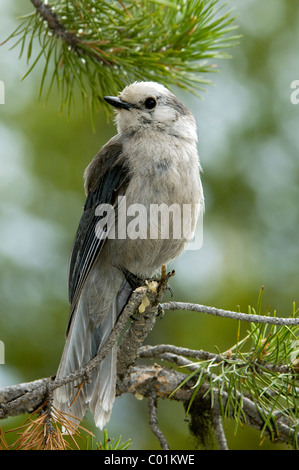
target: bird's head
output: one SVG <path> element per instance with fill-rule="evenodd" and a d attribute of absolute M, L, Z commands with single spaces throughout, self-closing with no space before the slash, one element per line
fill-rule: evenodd
<path fill-rule="evenodd" d="M 195 121 L 192 114 L 189 110 L 177 97 L 161 84 L 154 82 L 136 82 L 124 88 L 124 89 L 117 97 L 107 96 L 103 97 L 106 101 L 117 109 L 116 121 L 119 133 L 124 133 L 142 131 L 149 132 L 151 129 L 159 131 L 178 137 L 196 141 L 196 128 Z"/>

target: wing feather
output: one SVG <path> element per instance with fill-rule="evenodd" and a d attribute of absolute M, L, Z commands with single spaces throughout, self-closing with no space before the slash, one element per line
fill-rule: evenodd
<path fill-rule="evenodd" d="M 106 239 L 106 237 L 101 237 L 96 230 L 96 228 L 101 216 L 96 215 L 96 209 L 99 204 L 108 204 L 115 205 L 118 194 L 123 194 L 127 185 L 129 180 L 127 168 L 121 158 L 122 147 L 118 142 L 113 145 L 110 140 L 96 156 L 87 169 L 86 187 L 87 197 L 84 207 L 84 210 L 80 220 L 72 250 L 69 267 L 69 299 L 71 306 L 70 316 L 67 331 L 69 330 L 70 325 L 73 313 L 78 301 L 85 282 L 91 270 L 99 256 Z"/>

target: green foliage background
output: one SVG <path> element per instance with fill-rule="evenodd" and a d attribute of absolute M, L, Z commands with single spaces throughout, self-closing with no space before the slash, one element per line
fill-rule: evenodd
<path fill-rule="evenodd" d="M 201 251 L 188 251 L 174 264 L 177 274 L 172 282 L 175 300 L 197 302 L 232 310 L 238 307 L 246 313 L 248 304 L 256 306 L 259 289 L 264 285 L 263 305 L 277 310 L 280 316 L 291 314 L 293 300 L 298 306 L 299 214 L 299 107 L 290 102 L 290 83 L 299 77 L 298 42 L 299 16 L 297 0 L 231 0 L 243 37 L 238 46 L 230 50 L 233 59 L 218 63 L 221 73 L 212 77 L 216 86 L 210 87 L 201 100 L 180 91 L 178 96 L 192 109 L 198 124 L 199 145 L 206 202 L 204 225 L 204 243 Z M 116 132 L 113 123 L 107 124 L 103 112 L 96 115 L 94 133 L 88 115 L 82 116 L 79 107 L 69 118 L 64 114 L 58 116 L 59 104 L 54 93 L 45 101 L 38 102 L 39 66 L 23 82 L 19 81 L 26 70 L 25 59 L 18 60 L 18 49 L 9 51 L 9 44 L 0 47 L 0 78 L 5 84 L 5 104 L 0 106 L 0 338 L 5 343 L 6 365 L 0 365 L 0 387 L 54 374 L 61 355 L 68 312 L 67 291 L 67 271 L 69 254 L 84 202 L 82 173 L 96 151 Z M 237 322 L 198 314 L 169 312 L 157 324 L 149 339 L 152 344 L 163 342 L 215 352 L 215 348 L 228 349 L 236 340 Z M 129 396 L 117 399 L 108 431 L 110 437 L 122 435 L 124 440 L 132 439 L 132 449 L 159 448 L 147 425 L 147 404 Z M 189 435 L 182 408 L 179 404 L 162 402 L 159 407 L 160 424 L 174 450 L 193 448 L 194 443 Z M 1 28 L 0 42 L 6 38 L 17 25 L 16 17 L 31 10 L 29 2 L 4 0 L 0 6 Z M 239 449 L 278 448 L 266 441 L 260 448 L 258 432 L 244 427 L 234 437 L 232 424 L 227 424 L 229 448 Z M 8 420 L 4 427 L 14 427 L 23 422 L 23 417 Z M 99 442 L 103 434 L 93 429 L 90 418 L 88 426 L 96 432 Z"/>

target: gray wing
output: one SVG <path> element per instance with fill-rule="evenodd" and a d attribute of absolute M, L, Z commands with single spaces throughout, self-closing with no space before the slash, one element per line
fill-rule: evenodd
<path fill-rule="evenodd" d="M 128 173 L 124 163 L 120 157 L 122 149 L 120 143 L 113 144 L 108 143 L 97 155 L 89 166 L 89 173 L 87 183 L 87 189 L 88 193 L 83 212 L 77 231 L 72 250 L 69 267 L 69 298 L 71 305 L 71 309 L 67 332 L 69 329 L 73 313 L 78 302 L 84 284 L 92 268 L 100 255 L 105 239 L 100 238 L 96 231 L 96 227 L 100 219 L 95 212 L 99 204 L 109 204 L 114 205 L 118 195 L 124 192 L 129 180 Z"/>

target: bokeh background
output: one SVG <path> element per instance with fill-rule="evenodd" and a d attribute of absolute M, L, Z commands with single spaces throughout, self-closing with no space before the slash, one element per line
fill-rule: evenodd
<path fill-rule="evenodd" d="M 299 78 L 299 12 L 297 0 L 230 0 L 242 38 L 230 52 L 233 58 L 217 62 L 221 73 L 210 76 L 214 83 L 200 100 L 189 94 L 179 92 L 180 98 L 192 109 L 198 124 L 199 152 L 204 172 L 202 176 L 206 202 L 203 248 L 198 251 L 188 251 L 175 262 L 176 275 L 172 282 L 175 300 L 197 302 L 227 309 L 239 309 L 246 312 L 249 305 L 255 306 L 260 288 L 264 286 L 263 307 L 277 310 L 278 315 L 290 315 L 293 301 L 299 303 L 299 157 L 299 106 L 291 103 L 291 82 Z M 79 107 L 69 119 L 65 114 L 59 115 L 59 102 L 54 92 L 47 100 L 38 101 L 38 89 L 41 71 L 39 67 L 21 82 L 27 67 L 25 58 L 19 59 L 19 47 L 10 51 L 11 42 L 0 47 L 0 79 L 5 83 L 5 103 L 0 106 L 0 338 L 5 344 L 5 365 L 0 365 L 0 387 L 55 374 L 63 346 L 65 328 L 68 315 L 67 286 L 68 257 L 84 202 L 82 179 L 84 169 L 98 150 L 116 131 L 112 123 L 108 124 L 101 112 L 96 117 L 94 133 L 88 115 L 83 116 Z M 212 351 L 228 349 L 236 340 L 237 322 L 193 313 L 169 312 L 156 325 L 149 339 L 151 344 L 166 343 Z M 130 396 L 117 398 L 108 432 L 111 437 L 122 435 L 124 440 L 132 439 L 132 449 L 159 449 L 147 423 L 147 403 Z M 194 444 L 189 434 L 182 405 L 162 401 L 159 406 L 160 425 L 173 449 L 192 449 Z M 31 4 L 22 0 L 0 0 L 0 42 L 8 36 L 18 24 L 17 17 L 32 10 Z M 267 441 L 260 446 L 259 433 L 245 426 L 234 435 L 234 423 L 225 423 L 230 449 L 279 449 Z M 6 429 L 22 424 L 24 416 L 0 423 Z M 102 433 L 93 427 L 89 416 L 84 424 L 96 433 L 96 440 L 102 440 Z"/>

